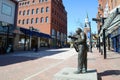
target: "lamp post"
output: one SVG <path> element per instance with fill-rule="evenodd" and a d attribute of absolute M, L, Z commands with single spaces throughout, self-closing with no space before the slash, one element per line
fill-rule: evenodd
<path fill-rule="evenodd" d="M 91 23 L 89 21 L 90 31 L 90 52 L 92 52 L 92 38 L 91 27 Z"/>
<path fill-rule="evenodd" d="M 31 44 L 32 34 L 29 34 L 29 51 L 31 48 Z M 30 26 L 29 29 L 31 32 L 33 30 L 33 26 Z"/>
<path fill-rule="evenodd" d="M 103 47 L 104 51 L 103 49 L 104 53 L 104 59 L 106 59 L 106 46 L 105 33 L 105 29 L 103 29 L 103 44 L 102 44 L 104 48 Z M 104 24 L 104 20 L 107 18 L 103 18 L 103 17 L 99 19 L 93 18 L 92 20 L 97 22 L 101 22 L 103 24 L 101 26 L 105 25 Z M 99 50 L 101 45 L 100 41 L 99 39 Z"/>

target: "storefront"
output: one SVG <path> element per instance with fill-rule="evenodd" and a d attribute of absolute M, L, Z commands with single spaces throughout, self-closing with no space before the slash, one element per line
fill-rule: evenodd
<path fill-rule="evenodd" d="M 111 39 L 112 37 L 112 46 L 115 52 L 119 52 L 120 54 L 120 26 L 119 28 L 112 32 L 111 35 L 112 33 Z"/>
<path fill-rule="evenodd" d="M 14 26 L 11 24 L 4 22 L 0 21 L 1 24 L 0 29 L 0 52 L 1 54 L 8 53 L 13 51 L 13 47 L 14 37 Z"/>
<path fill-rule="evenodd" d="M 19 34 L 19 37 L 16 37 L 16 40 L 19 40 L 15 43 L 16 47 L 14 48 L 18 48 L 14 50 L 33 50 L 34 48 L 47 47 L 48 47 L 49 43 L 49 41 L 51 38 L 51 36 L 47 34 L 42 33 L 40 32 L 32 31 L 28 29 L 20 27 L 20 30 L 21 34 Z"/>
<path fill-rule="evenodd" d="M 16 24 L 17 18 L 17 14 L 16 16 L 17 12 L 18 6 L 17 8 L 18 2 L 15 0 L 0 0 L 0 54 L 3 54 L 8 53 L 12 51 L 13 51 L 14 39 L 15 36 L 14 31 Z"/>

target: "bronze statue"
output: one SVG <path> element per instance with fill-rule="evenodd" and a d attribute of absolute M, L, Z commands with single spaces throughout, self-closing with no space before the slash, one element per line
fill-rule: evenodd
<path fill-rule="evenodd" d="M 87 72 L 87 48 L 88 50 L 87 45 L 87 41 L 86 43 L 87 38 L 85 33 L 79 28 L 76 30 L 76 35 L 72 37 L 70 36 L 68 37 L 72 39 L 74 43 L 73 44 L 73 45 L 75 49 L 78 53 L 78 70 L 74 73 L 78 74 L 84 72 L 82 71 Z"/>

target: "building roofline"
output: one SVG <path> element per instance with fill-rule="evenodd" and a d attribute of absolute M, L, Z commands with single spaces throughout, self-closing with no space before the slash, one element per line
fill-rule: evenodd
<path fill-rule="evenodd" d="M 9 0 L 17 4 L 19 2 L 16 0 Z"/>

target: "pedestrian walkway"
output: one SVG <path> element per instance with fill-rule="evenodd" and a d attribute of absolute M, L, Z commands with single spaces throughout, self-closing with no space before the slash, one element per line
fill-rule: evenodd
<path fill-rule="evenodd" d="M 104 59 L 104 56 L 100 54 L 96 48 L 94 48 L 92 53 L 88 52 L 88 68 L 91 69 L 97 69 L 98 75 L 98 79 L 101 80 L 120 80 L 120 63 L 119 65 L 120 58 L 120 54 L 114 53 L 116 52 L 107 51 L 107 59 Z M 64 63 L 60 64 L 57 66 L 47 71 L 40 75 L 38 76 L 41 77 L 44 75 L 44 76 L 43 80 L 49 80 L 51 77 L 51 80 L 52 80 L 53 76 L 56 72 L 60 71 L 62 68 L 67 67 L 72 67 L 76 68 L 77 66 L 77 54 L 64 61 Z M 47 74 L 49 76 L 51 76 L 47 78 L 44 74 Z M 76 53 L 73 49 L 72 52 L 73 54 Z M 54 74 L 52 74 L 53 73 L 54 71 Z"/>
<path fill-rule="evenodd" d="M 0 55 L 0 80 L 53 80 L 55 74 L 64 68 L 77 68 L 77 53 L 74 48 L 62 48 L 58 49 L 50 49 L 42 51 L 34 52 L 33 51 L 23 52 L 22 53 L 20 52 L 12 54 L 6 55 Z M 93 51 L 92 53 L 88 52 L 88 69 L 96 69 L 98 74 L 98 79 L 101 80 L 120 80 L 120 62 L 119 64 L 120 58 L 120 54 L 111 51 L 107 51 L 107 57 L 108 58 L 104 59 L 104 56 L 99 53 L 99 51 L 95 48 L 93 48 L 92 51 Z"/>
<path fill-rule="evenodd" d="M 91 69 L 97 69 L 98 75 L 98 80 L 120 80 L 120 65 L 119 63 L 120 59 L 120 55 L 114 52 L 108 51 L 107 54 L 107 59 L 104 59 L 103 55 L 100 54 L 96 48 L 94 48 L 92 53 L 88 52 L 88 68 Z M 73 53 L 71 54 L 75 54 L 69 57 L 69 58 L 65 60 L 60 60 L 62 61 L 57 64 L 51 67 L 50 67 L 46 70 L 39 74 L 35 75 L 35 76 L 28 79 L 29 80 L 52 80 L 54 76 L 54 74 L 55 74 L 64 68 L 70 67 L 75 68 L 77 67 L 77 54 L 74 49 L 70 49 L 68 52 L 69 54 Z M 52 56 L 52 58 L 56 57 L 57 56 Z M 65 55 L 63 56 L 67 56 L 69 55 Z M 45 57 L 48 58 L 50 57 Z M 63 57 L 62 55 L 61 57 Z"/>

